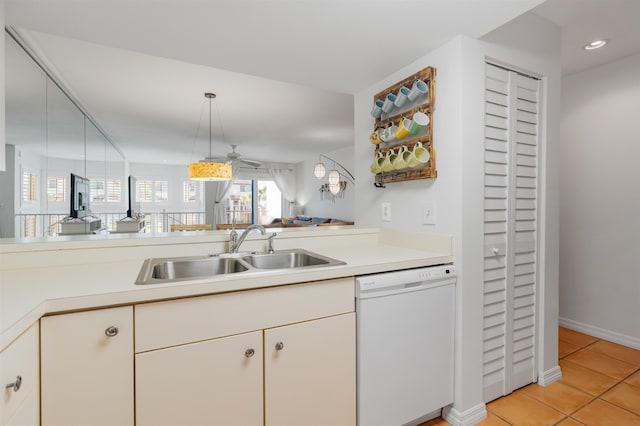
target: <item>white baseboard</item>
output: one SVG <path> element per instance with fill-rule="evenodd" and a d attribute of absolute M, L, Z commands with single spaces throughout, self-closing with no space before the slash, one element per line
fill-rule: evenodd
<path fill-rule="evenodd" d="M 444 407 L 442 417 L 453 426 L 471 426 L 487 418 L 486 404 L 482 403 L 462 412 L 461 412 L 451 406 Z"/>
<path fill-rule="evenodd" d="M 562 374 L 561 370 L 559 366 L 556 366 L 552 368 L 539 374 L 538 379 L 538 384 L 541 386 L 547 386 L 561 379 L 562 378 Z"/>
<path fill-rule="evenodd" d="M 590 335 L 596 337 L 620 344 L 629 347 L 640 350 L 640 339 L 635 337 L 619 333 L 587 324 L 565 318 L 559 318 L 559 324 L 560 326 Z"/>

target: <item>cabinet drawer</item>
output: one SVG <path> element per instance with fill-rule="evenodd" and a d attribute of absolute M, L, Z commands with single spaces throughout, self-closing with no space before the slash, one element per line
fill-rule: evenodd
<path fill-rule="evenodd" d="M 337 279 L 275 287 L 145 304 L 135 305 L 135 351 L 140 352 L 236 334 L 354 311 L 354 278 Z"/>
<path fill-rule="evenodd" d="M 18 338 L 0 354 L 0 384 L 2 388 L 2 400 L 0 404 L 0 425 L 5 425 L 27 398 L 38 400 L 39 378 L 39 327 L 37 322 Z M 19 390 L 4 388 L 7 384 L 16 382 L 17 375 L 21 377 Z"/>

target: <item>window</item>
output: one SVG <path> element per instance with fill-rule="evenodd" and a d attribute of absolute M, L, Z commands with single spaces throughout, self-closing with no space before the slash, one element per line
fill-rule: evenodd
<path fill-rule="evenodd" d="M 101 202 L 105 201 L 105 196 L 107 202 L 121 202 L 121 180 L 117 179 L 106 179 L 106 188 L 104 179 L 91 179 L 90 184 L 90 194 L 92 202 Z"/>
<path fill-rule="evenodd" d="M 137 197 L 137 202 L 143 202 L 147 203 L 156 202 L 166 203 L 169 197 L 168 190 L 168 181 L 164 180 L 137 180 L 137 189 L 136 193 Z"/>
<path fill-rule="evenodd" d="M 107 179 L 107 188 L 106 186 L 107 194 L 107 202 L 121 202 L 121 189 L 122 185 L 121 180 L 117 179 Z"/>
<path fill-rule="evenodd" d="M 228 223 L 232 223 L 234 216 L 238 224 L 252 223 L 265 224 L 271 223 L 273 219 L 282 215 L 282 197 L 281 193 L 273 181 L 269 180 L 235 180 L 230 191 L 227 219 Z"/>
<path fill-rule="evenodd" d="M 36 220 L 35 216 L 28 216 L 24 219 L 23 236 L 26 237 L 35 237 L 36 235 Z"/>
<path fill-rule="evenodd" d="M 183 184 L 183 203 L 193 203 L 198 201 L 198 183 L 191 181 L 184 181 Z"/>
<path fill-rule="evenodd" d="M 273 181 L 266 181 L 260 180 L 258 183 L 258 223 L 261 224 L 270 224 L 274 218 L 282 217 L 282 194 Z"/>
<path fill-rule="evenodd" d="M 23 201 L 29 201 L 33 202 L 37 201 L 37 175 L 33 173 L 29 172 L 23 172 L 22 187 L 23 191 Z"/>
<path fill-rule="evenodd" d="M 103 202 L 105 199 L 105 184 L 103 179 L 90 179 L 90 198 L 91 202 Z"/>
<path fill-rule="evenodd" d="M 155 192 L 155 200 L 153 201 L 160 202 L 167 202 L 168 200 L 168 181 L 156 181 L 154 182 Z"/>
<path fill-rule="evenodd" d="M 48 201 L 55 202 L 61 202 L 65 201 L 66 197 L 65 191 L 66 187 L 66 179 L 63 177 L 47 177 L 47 193 Z"/>
<path fill-rule="evenodd" d="M 137 202 L 153 202 L 152 184 L 152 180 L 137 180 Z"/>

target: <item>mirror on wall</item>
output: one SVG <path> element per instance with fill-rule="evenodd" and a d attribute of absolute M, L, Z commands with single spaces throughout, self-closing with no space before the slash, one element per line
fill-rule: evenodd
<path fill-rule="evenodd" d="M 101 229 L 115 228 L 115 222 L 126 214 L 126 160 L 106 137 L 26 53 L 11 36 L 6 36 L 6 133 L 7 171 L 0 174 L 0 184 L 5 204 L 0 216 L 0 237 L 6 238 L 41 237 L 55 236 L 65 232 L 63 225 L 72 211 L 75 193 L 72 189 L 72 174 L 87 179 L 88 189 L 82 202 L 87 204 L 89 212 L 99 220 Z"/>

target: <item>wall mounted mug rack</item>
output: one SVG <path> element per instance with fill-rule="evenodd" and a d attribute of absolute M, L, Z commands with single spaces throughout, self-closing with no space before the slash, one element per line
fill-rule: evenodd
<path fill-rule="evenodd" d="M 373 100 L 374 105 L 381 99 L 389 99 L 388 95 L 393 94 L 396 100 L 402 96 L 401 108 L 397 105 L 387 113 L 383 111 L 375 117 L 373 131 L 377 132 L 391 126 L 400 127 L 405 119 L 411 121 L 416 114 L 423 114 L 427 116 L 426 120 L 420 115 L 421 123 L 415 124 L 411 130 L 419 129 L 416 133 L 398 131 L 395 135 L 403 137 L 399 140 L 385 133 L 381 143 L 374 145 L 374 158 L 381 154 L 385 155 L 390 150 L 399 151 L 403 145 L 410 151 L 419 142 L 428 152 L 429 160 L 417 167 L 376 173 L 373 185 L 378 188 L 386 188 L 385 183 L 434 178 L 437 177 L 435 150 L 433 144 L 433 112 L 435 108 L 435 85 L 436 69 L 432 67 L 427 67 L 415 73 L 374 95 Z"/>

